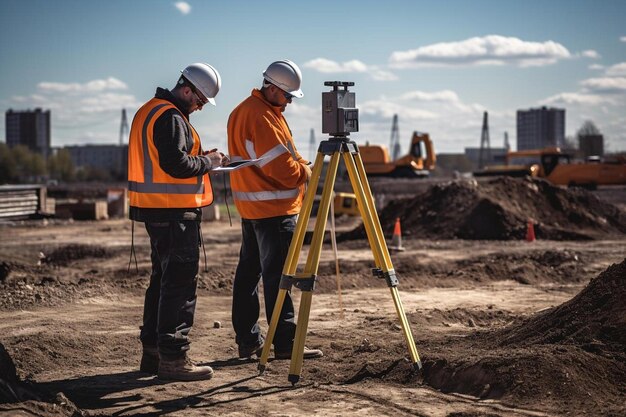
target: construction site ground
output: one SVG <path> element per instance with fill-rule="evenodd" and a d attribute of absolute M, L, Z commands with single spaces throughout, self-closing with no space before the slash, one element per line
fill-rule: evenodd
<path fill-rule="evenodd" d="M 150 272 L 149 241 L 143 225 L 135 223 L 134 234 L 138 273 L 133 260 L 129 272 L 131 221 L 122 219 L 93 222 L 42 220 L 0 224 L 0 341 L 15 366 L 17 377 L 11 388 L 20 401 L 0 403 L 0 416 L 67 416 L 71 415 L 124 416 L 169 415 L 175 416 L 408 415 L 458 417 L 503 416 L 626 416 L 626 342 L 625 271 L 626 235 L 615 233 L 591 240 L 477 240 L 424 238 L 414 234 L 403 238 L 404 251 L 390 255 L 400 281 L 399 291 L 424 368 L 420 374 L 414 372 L 386 281 L 372 277 L 373 257 L 366 239 L 345 240 L 338 244 L 341 289 L 338 293 L 334 256 L 330 243 L 324 245 L 311 312 L 306 345 L 324 350 L 324 358 L 305 361 L 299 384 L 288 383 L 289 361 L 271 359 L 264 374 L 259 376 L 256 360 L 238 360 L 231 318 L 230 292 L 240 244 L 239 219 L 202 223 L 206 260 L 202 254 L 195 322 L 191 335 L 191 358 L 216 370 L 212 380 L 195 382 L 169 382 L 137 371 L 142 349 L 138 339 L 144 293 Z M 338 217 L 337 228 L 350 231 L 359 223 L 357 218 Z M 610 193 L 614 204 L 626 203 L 626 191 Z M 0 373 L 0 394 L 7 395 L 7 376 Z M 300 290 L 291 291 L 298 308 Z M 267 329 L 265 316 L 260 317 L 262 328 Z M 594 317 L 603 317 L 601 326 L 593 321 Z M 6 359 L 0 368 L 6 373 Z"/>

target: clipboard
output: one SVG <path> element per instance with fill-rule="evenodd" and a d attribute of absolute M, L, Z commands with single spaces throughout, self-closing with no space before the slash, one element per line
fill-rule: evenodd
<path fill-rule="evenodd" d="M 227 165 L 218 167 L 211 169 L 211 172 L 228 172 L 236 170 L 252 165 L 259 163 L 263 158 L 258 158 L 256 159 L 244 160 L 232 161 Z"/>

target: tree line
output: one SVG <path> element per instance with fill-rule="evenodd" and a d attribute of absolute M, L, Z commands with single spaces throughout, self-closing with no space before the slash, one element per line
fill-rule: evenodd
<path fill-rule="evenodd" d="M 39 153 L 33 151 L 22 145 L 10 147 L 5 143 L 0 143 L 0 184 L 9 184 L 38 183 L 54 181 L 59 182 L 77 182 L 123 180 L 119 173 L 111 172 L 100 169 L 89 167 L 76 168 L 73 163 L 68 149 L 59 149 L 46 159 Z"/>

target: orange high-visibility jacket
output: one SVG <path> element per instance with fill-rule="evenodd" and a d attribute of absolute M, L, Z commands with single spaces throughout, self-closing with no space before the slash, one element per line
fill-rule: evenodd
<path fill-rule="evenodd" d="M 213 200 L 213 194 L 208 174 L 201 175 L 188 178 L 175 178 L 169 175 L 160 168 L 158 152 L 153 140 L 153 130 L 155 121 L 166 111 L 170 109 L 178 110 L 173 104 L 166 100 L 153 98 L 138 110 L 133 120 L 129 140 L 128 163 L 128 183 L 130 206 L 145 208 L 197 208 L 210 205 Z M 198 134 L 181 112 L 193 138 L 193 146 L 188 155 L 196 156 L 201 153 L 201 143 Z"/>
<path fill-rule="evenodd" d="M 307 180 L 306 171 L 303 165 L 308 163 L 297 151 L 289 128 L 280 108 L 273 105 L 267 101 L 259 90 L 254 89 L 251 95 L 236 107 L 230 115 L 228 123 L 228 143 L 231 160 L 252 159 L 263 159 L 255 166 L 250 166 L 231 172 L 231 187 L 234 202 L 242 218 L 251 219 L 259 219 L 300 213 L 304 191 L 304 184 Z"/>

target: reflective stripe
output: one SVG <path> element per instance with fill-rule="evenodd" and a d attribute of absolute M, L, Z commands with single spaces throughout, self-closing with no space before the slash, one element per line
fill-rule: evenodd
<path fill-rule="evenodd" d="M 175 184 L 153 183 L 141 183 L 134 181 L 128 181 L 128 190 L 140 193 L 149 193 L 172 194 L 202 194 L 204 191 L 204 184 Z"/>
<path fill-rule="evenodd" d="M 288 151 L 290 152 L 294 160 L 297 160 L 296 152 L 294 148 L 294 146 L 290 140 L 287 144 Z"/>
<path fill-rule="evenodd" d="M 288 149 L 282 144 L 278 144 L 260 157 L 261 161 L 256 166 L 262 167 L 266 165 L 279 156 L 288 151 Z"/>
<path fill-rule="evenodd" d="M 157 111 L 165 106 L 168 106 L 168 104 L 161 104 L 154 107 L 149 113 L 143 125 L 142 130 L 142 143 L 144 166 L 144 181 L 147 183 L 152 183 L 153 179 L 153 170 L 152 161 L 149 155 L 148 140 L 147 130 L 150 123 L 154 115 Z"/>
<path fill-rule="evenodd" d="M 299 189 L 293 189 L 289 190 L 267 191 L 251 192 L 247 192 L 233 191 L 233 199 L 243 201 L 262 201 L 284 199 L 297 197 L 299 194 Z"/>
<path fill-rule="evenodd" d="M 251 159 L 257 159 L 255 150 L 254 149 L 254 144 L 250 139 L 246 139 L 245 142 L 245 147 L 247 152 Z"/>

